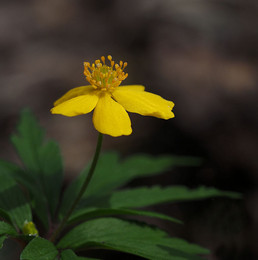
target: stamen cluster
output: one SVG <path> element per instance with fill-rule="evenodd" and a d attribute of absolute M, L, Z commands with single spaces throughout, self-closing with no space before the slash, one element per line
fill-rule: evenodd
<path fill-rule="evenodd" d="M 121 84 L 122 81 L 127 78 L 128 74 L 123 71 L 127 65 L 127 62 L 124 62 L 120 61 L 118 65 L 112 60 L 112 56 L 110 55 L 109 54 L 107 58 L 110 62 L 110 66 L 106 65 L 105 62 L 105 57 L 103 56 L 101 57 L 101 61 L 99 60 L 95 60 L 95 63 L 90 64 L 89 62 L 84 62 L 84 73 L 88 82 L 95 88 L 98 89 L 105 91 L 112 91 Z"/>

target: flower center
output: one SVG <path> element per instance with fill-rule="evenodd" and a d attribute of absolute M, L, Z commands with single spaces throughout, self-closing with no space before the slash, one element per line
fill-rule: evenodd
<path fill-rule="evenodd" d="M 122 81 L 127 78 L 128 74 L 123 71 L 127 65 L 127 62 L 124 62 L 120 61 L 118 65 L 112 60 L 112 56 L 110 55 L 109 54 L 107 58 L 110 62 L 110 66 L 106 65 L 105 62 L 105 58 L 103 55 L 101 58 L 101 62 L 100 60 L 96 60 L 92 65 L 88 62 L 84 62 L 84 73 L 88 82 L 95 88 L 98 89 L 105 91 L 112 91 L 121 84 Z"/>

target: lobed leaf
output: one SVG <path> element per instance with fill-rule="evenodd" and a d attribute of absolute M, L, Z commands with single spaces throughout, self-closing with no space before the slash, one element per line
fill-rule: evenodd
<path fill-rule="evenodd" d="M 63 172 L 62 159 L 58 144 L 53 141 L 49 141 L 49 142 L 41 146 L 39 150 L 39 155 L 41 170 L 43 176 L 42 180 L 43 188 L 47 198 L 49 204 L 50 210 L 51 215 L 54 216 L 59 202 L 59 198 L 63 179 Z"/>
<path fill-rule="evenodd" d="M 31 209 L 20 188 L 15 181 L 11 176 L 6 174 L 4 171 L 0 171 L 0 208 L 3 210 L 2 213 L 5 212 L 10 216 L 11 220 L 12 223 L 17 225 L 21 230 L 22 228 L 25 220 L 30 221 L 32 220 L 32 216 Z"/>
<path fill-rule="evenodd" d="M 47 217 L 47 210 L 48 212 L 47 203 L 47 198 L 41 195 L 44 193 L 39 191 L 41 190 L 34 184 L 38 181 L 34 178 L 37 177 L 32 174 L 27 174 L 29 173 L 25 171 L 16 165 L 12 163 L 1 160 L 0 161 L 0 171 L 12 177 L 20 184 L 27 189 L 27 195 L 31 205 L 35 210 L 35 211 L 39 218 L 46 227 L 48 224 Z"/>
<path fill-rule="evenodd" d="M 101 155 L 93 177 L 81 203 L 81 208 L 85 205 L 94 205 L 94 201 L 100 197 L 104 197 L 114 190 L 126 184 L 137 177 L 144 177 L 161 174 L 162 173 L 169 168 L 173 166 L 192 165 L 200 165 L 200 158 L 187 157 L 165 156 L 155 157 L 144 155 L 136 155 L 124 160 L 120 161 L 117 153 L 110 152 Z M 83 170 L 81 174 L 67 189 L 64 194 L 64 199 L 61 205 L 60 214 L 62 217 L 66 211 L 70 206 L 72 202 L 78 193 L 81 187 L 83 182 L 87 175 L 89 166 Z"/>
<path fill-rule="evenodd" d="M 169 239 L 166 233 L 156 228 L 151 228 L 151 227 L 113 218 L 104 218 L 100 219 L 92 220 L 79 225 L 66 234 L 58 243 L 57 247 L 62 249 L 69 248 L 76 250 L 81 249 L 110 249 L 129 253 L 150 259 L 160 260 L 175 259 L 201 259 L 195 254 L 207 254 L 208 250 L 204 249 L 199 246 L 188 243 L 182 239 L 170 238 Z"/>
<path fill-rule="evenodd" d="M 58 145 L 52 141 L 45 142 L 44 133 L 43 129 L 38 124 L 32 113 L 28 110 L 23 110 L 20 121 L 17 128 L 17 134 L 11 135 L 11 140 L 19 155 L 24 165 L 26 170 L 21 172 L 21 176 L 18 177 L 19 181 L 29 190 L 34 200 L 33 205 L 35 208 L 35 212 L 46 228 L 48 225 L 48 210 L 53 218 L 59 201 L 59 199 L 63 177 L 62 170 L 62 161 Z"/>
<path fill-rule="evenodd" d="M 10 175 L 19 183 L 20 183 L 26 187 L 32 185 L 33 185 L 34 176 L 29 174 L 18 166 L 16 164 L 2 160 L 0 160 L 0 171 L 4 171 L 6 174 Z"/>

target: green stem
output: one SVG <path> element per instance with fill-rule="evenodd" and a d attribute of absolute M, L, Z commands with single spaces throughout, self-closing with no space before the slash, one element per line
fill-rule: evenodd
<path fill-rule="evenodd" d="M 63 229 L 65 226 L 67 221 L 79 202 L 88 186 L 91 180 L 95 170 L 98 160 L 102 144 L 103 136 L 100 132 L 99 134 L 98 136 L 98 140 L 94 156 L 89 172 L 82 186 L 80 191 L 77 196 L 71 207 L 64 217 L 58 228 L 56 230 L 52 235 L 50 239 L 50 241 L 54 242 L 57 237 Z"/>

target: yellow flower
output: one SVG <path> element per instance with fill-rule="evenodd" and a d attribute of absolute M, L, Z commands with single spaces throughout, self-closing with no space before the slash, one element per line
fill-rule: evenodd
<path fill-rule="evenodd" d="M 101 57 L 101 61 L 97 60 L 91 64 L 87 62 L 84 63 L 84 73 L 87 80 L 91 85 L 78 87 L 74 88 L 69 91 L 54 103 L 54 107 L 50 110 L 54 114 L 60 114 L 70 117 L 88 113 L 94 109 L 93 119 L 93 123 L 97 131 L 101 133 L 110 135 L 115 137 L 123 135 L 129 135 L 132 133 L 130 117 L 126 111 L 140 114 L 146 116 L 152 116 L 164 119 L 169 119 L 174 117 L 172 110 L 174 103 L 154 94 L 144 91 L 144 86 L 136 85 L 120 86 L 121 82 L 129 75 L 123 71 L 128 63 L 120 61 L 118 65 L 113 61 L 110 55 L 107 57 L 110 62 L 110 66 L 106 65 L 104 56 Z"/>
<path fill-rule="evenodd" d="M 35 225 L 32 221 L 29 221 L 28 223 L 27 219 L 24 223 L 22 230 L 23 234 L 25 235 L 34 236 L 38 236 L 38 231 Z"/>

